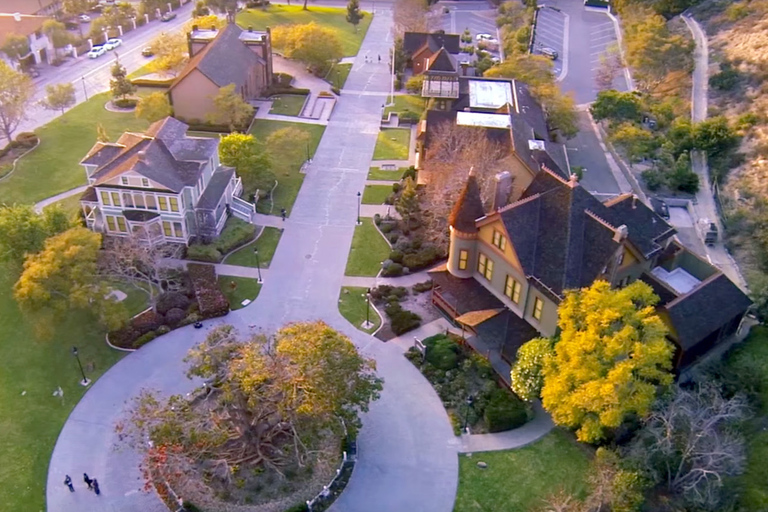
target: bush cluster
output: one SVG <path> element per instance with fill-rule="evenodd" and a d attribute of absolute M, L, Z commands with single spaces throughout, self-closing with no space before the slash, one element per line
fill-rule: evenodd
<path fill-rule="evenodd" d="M 389 319 L 392 331 L 397 335 L 401 335 L 420 326 L 421 322 L 421 317 L 417 314 L 407 310 L 403 309 L 399 302 L 390 302 L 385 309 L 385 311 Z"/>
<path fill-rule="evenodd" d="M 197 243 L 190 244 L 187 249 L 186 255 L 187 259 L 212 263 L 219 263 L 225 255 L 237 248 L 253 240 L 255 233 L 255 226 L 232 216 L 227 222 L 225 227 L 219 237 L 209 244 Z"/>
<path fill-rule="evenodd" d="M 431 291 L 433 284 L 431 280 L 428 280 L 423 282 L 414 284 L 412 287 L 414 294 L 422 293 L 427 291 Z"/>
<path fill-rule="evenodd" d="M 229 311 L 229 301 L 219 288 L 215 269 L 212 265 L 200 264 L 189 264 L 187 268 L 199 308 L 201 318 L 211 318 L 226 315 Z"/>
<path fill-rule="evenodd" d="M 494 433 L 508 430 L 520 427 L 528 421 L 528 411 L 525 403 L 508 391 L 499 388 L 493 391 L 485 408 L 483 417 L 489 432 Z"/>

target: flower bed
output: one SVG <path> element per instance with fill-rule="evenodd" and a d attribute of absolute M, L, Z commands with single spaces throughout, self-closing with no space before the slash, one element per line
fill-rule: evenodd
<path fill-rule="evenodd" d="M 187 268 L 192 285 L 193 290 L 199 306 L 200 316 L 203 318 L 211 318 L 226 315 L 229 311 L 229 303 L 226 297 L 220 290 L 214 265 L 196 264 L 189 264 Z"/>
<path fill-rule="evenodd" d="M 408 290 L 403 287 L 395 287 L 388 285 L 381 285 L 371 290 L 371 297 L 375 305 L 382 306 L 387 316 L 390 328 L 395 335 L 401 335 L 420 326 L 422 319 L 419 315 L 402 307 L 401 303 L 408 295 Z"/>
<path fill-rule="evenodd" d="M 421 341 L 426 348 L 425 355 L 414 346 L 406 352 L 406 356 L 422 373 L 433 386 L 440 397 L 451 419 L 456 435 L 460 435 L 465 424 L 469 426 L 472 433 L 498 432 L 518 428 L 531 419 L 532 413 L 531 407 L 518 398 L 509 390 L 498 383 L 494 370 L 486 359 L 461 342 L 459 336 L 439 334 Z"/>

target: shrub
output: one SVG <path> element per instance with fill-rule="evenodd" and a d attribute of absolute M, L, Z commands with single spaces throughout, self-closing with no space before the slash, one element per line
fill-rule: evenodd
<path fill-rule="evenodd" d="M 406 288 L 401 286 L 396 287 L 389 285 L 381 285 L 376 287 L 371 290 L 371 295 L 372 299 L 376 301 L 380 301 L 391 296 L 395 296 L 398 300 L 403 298 L 407 296 L 408 292 Z"/>
<path fill-rule="evenodd" d="M 228 219 L 226 225 L 221 234 L 215 242 L 215 246 L 222 255 L 226 254 L 252 240 L 255 235 L 255 225 L 233 217 Z"/>
<path fill-rule="evenodd" d="M 409 78 L 406 82 L 405 86 L 408 91 L 414 94 L 420 94 L 422 90 L 422 87 L 424 79 L 424 75 L 416 75 Z"/>
<path fill-rule="evenodd" d="M 221 291 L 218 285 L 215 268 L 211 265 L 199 264 L 188 264 L 188 271 L 200 310 L 200 314 L 201 318 L 209 318 L 226 315 L 229 311 L 229 303 L 226 297 Z"/>
<path fill-rule="evenodd" d="M 402 264 L 407 267 L 412 271 L 424 268 L 430 265 L 439 259 L 440 259 L 441 255 L 440 251 L 436 248 L 432 246 L 426 246 L 414 253 L 406 254 L 403 258 Z"/>
<path fill-rule="evenodd" d="M 418 113 L 408 110 L 399 113 L 399 121 L 402 123 L 409 123 L 411 124 L 416 123 L 420 120 L 420 116 Z"/>
<path fill-rule="evenodd" d="M 133 318 L 130 322 L 131 327 L 140 335 L 142 335 L 150 331 L 154 331 L 155 330 L 165 323 L 163 316 L 150 309 Z"/>
<path fill-rule="evenodd" d="M 273 74 L 273 83 L 278 86 L 283 87 L 290 87 L 291 84 L 294 78 L 292 75 L 285 73 L 280 73 Z"/>
<path fill-rule="evenodd" d="M 420 293 L 428 291 L 431 291 L 432 287 L 432 280 L 428 280 L 420 283 L 417 283 L 411 287 L 414 293 Z"/>
<path fill-rule="evenodd" d="M 187 259 L 213 263 L 217 263 L 221 261 L 222 255 L 215 245 L 211 244 L 206 245 L 194 243 L 188 246 L 187 251 Z"/>
<path fill-rule="evenodd" d="M 398 263 L 392 263 L 383 269 L 382 275 L 386 277 L 395 277 L 403 275 L 403 266 Z"/>
<path fill-rule="evenodd" d="M 395 227 L 394 223 L 388 222 L 386 223 L 381 223 L 379 226 L 380 231 L 384 234 L 386 234 L 392 231 Z"/>
<path fill-rule="evenodd" d="M 156 302 L 155 310 L 161 315 L 165 315 L 172 309 L 177 308 L 186 311 L 190 304 L 189 299 L 184 294 L 177 292 L 165 292 L 159 296 Z"/>
<path fill-rule="evenodd" d="M 714 89 L 722 91 L 729 91 L 734 89 L 738 85 L 740 78 L 740 74 L 737 70 L 732 68 L 730 64 L 723 64 L 721 67 L 721 71 L 713 75 L 709 79 L 709 86 Z"/>
<path fill-rule="evenodd" d="M 642 177 L 646 184 L 649 190 L 654 191 L 658 190 L 664 183 L 665 179 L 663 173 L 657 169 L 649 169 L 642 172 Z"/>
<path fill-rule="evenodd" d="M 192 324 L 201 320 L 202 319 L 198 313 L 190 313 L 187 317 L 180 321 L 176 327 L 180 327 Z"/>
<path fill-rule="evenodd" d="M 457 368 L 458 364 L 460 347 L 452 340 L 444 336 L 432 338 L 424 341 L 427 347 L 426 356 L 426 360 L 431 364 L 437 368 L 445 371 Z"/>
<path fill-rule="evenodd" d="M 157 332 L 151 331 L 140 336 L 134 340 L 133 345 L 132 343 L 133 348 L 137 349 L 148 343 L 153 340 L 157 337 Z"/>
<path fill-rule="evenodd" d="M 30 148 L 35 146 L 38 142 L 38 137 L 35 133 L 29 132 L 22 132 L 17 135 L 16 140 L 18 147 L 26 148 Z"/>
<path fill-rule="evenodd" d="M 155 331 L 158 336 L 166 334 L 171 331 L 171 328 L 167 325 L 162 325 Z"/>
<path fill-rule="evenodd" d="M 390 243 L 390 244 L 394 244 L 397 242 L 399 238 L 399 234 L 397 233 L 390 233 L 388 239 Z"/>
<path fill-rule="evenodd" d="M 174 327 L 180 323 L 187 315 L 185 310 L 178 308 L 171 308 L 165 316 L 166 322 L 169 325 Z"/>
<path fill-rule="evenodd" d="M 378 227 L 381 223 L 382 219 L 380 214 L 376 213 L 374 216 L 374 222 Z"/>
<path fill-rule="evenodd" d="M 489 402 L 484 411 L 484 419 L 490 433 L 505 431 L 516 428 L 526 423 L 528 416 L 527 408 L 523 402 L 505 390 L 497 389 L 493 393 Z"/>
<path fill-rule="evenodd" d="M 405 170 L 403 174 L 403 179 L 405 179 L 409 177 L 415 181 L 417 177 L 417 172 L 415 166 L 411 166 Z"/>
<path fill-rule="evenodd" d="M 410 311 L 402 309 L 399 303 L 394 302 L 387 305 L 385 311 L 389 318 L 392 331 L 397 335 L 400 335 L 418 327 L 421 323 L 421 317 L 418 315 Z"/>
<path fill-rule="evenodd" d="M 398 193 L 401 189 L 402 187 L 401 183 L 397 182 L 396 182 L 392 184 L 392 189 L 394 193 Z"/>
<path fill-rule="evenodd" d="M 390 252 L 389 259 L 396 263 L 402 263 L 403 256 L 404 256 L 402 252 L 398 250 L 395 249 Z"/>
<path fill-rule="evenodd" d="M 305 512 L 309 511 L 309 509 L 305 503 L 301 503 L 293 506 L 284 511 L 287 512 Z"/>
<path fill-rule="evenodd" d="M 138 100 L 131 98 L 119 98 L 121 99 L 116 99 L 112 101 L 115 106 L 119 108 L 127 109 L 131 108 L 135 108 L 138 102 Z"/>

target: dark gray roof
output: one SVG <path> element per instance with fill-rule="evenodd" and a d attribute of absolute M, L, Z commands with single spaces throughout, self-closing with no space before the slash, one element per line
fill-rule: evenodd
<path fill-rule="evenodd" d="M 605 219 L 615 225 L 625 224 L 628 229 L 628 238 L 637 249 L 641 251 L 646 259 L 649 259 L 663 249 L 663 243 L 675 234 L 676 230 L 635 196 L 627 194 L 605 203 L 610 212 Z"/>
<path fill-rule="evenodd" d="M 613 240 L 616 231 L 587 212 L 590 211 L 599 217 L 606 207 L 580 186 L 565 181 L 546 171 L 538 173 L 519 201 L 500 210 L 500 214 L 525 273 L 534 280 L 536 285 L 544 290 L 561 297 L 564 290 L 588 286 L 599 276 L 620 245 Z"/>
<path fill-rule="evenodd" d="M 444 48 L 440 48 L 430 59 L 428 67 L 426 71 L 429 74 L 433 74 L 456 73 L 458 69 L 458 65 L 455 58 Z"/>
<path fill-rule="evenodd" d="M 168 116 L 151 124 L 148 128 L 145 133 L 147 136 L 156 138 L 167 142 L 179 139 L 184 137 L 189 127 L 188 125 L 172 117 Z"/>
<path fill-rule="evenodd" d="M 461 315 L 474 311 L 501 309 L 507 307 L 474 278 L 459 278 L 449 273 L 444 265 L 428 272 L 441 296 Z"/>
<path fill-rule="evenodd" d="M 475 327 L 476 332 L 483 340 L 501 348 L 501 354 L 502 358 L 509 362 L 515 361 L 518 349 L 525 343 L 536 337 L 540 336 L 539 332 L 526 321 L 518 316 L 510 310 L 505 311 L 483 322 Z"/>
<path fill-rule="evenodd" d="M 512 115 L 524 119 L 534 132 L 536 136 L 536 138 L 549 141 L 549 131 L 547 126 L 545 113 L 541 105 L 535 99 L 530 92 L 529 87 L 525 84 L 516 80 L 512 80 L 512 85 L 515 90 L 515 97 L 518 103 L 512 111 Z"/>
<path fill-rule="evenodd" d="M 449 53 L 456 54 L 460 53 L 460 36 L 456 34 L 432 33 L 410 32 L 405 32 L 403 39 L 403 47 L 404 51 L 409 57 L 427 43 L 432 51 L 436 51 L 443 46 Z"/>
<path fill-rule="evenodd" d="M 669 303 L 664 307 L 677 334 L 679 343 L 683 350 L 689 350 L 709 335 L 737 316 L 743 315 L 753 302 L 722 273 L 720 273 L 703 282 L 696 288 L 687 294 Z"/>
<path fill-rule="evenodd" d="M 523 117 L 511 114 L 512 138 L 515 151 L 523 161 L 532 171 L 536 172 L 541 169 L 542 165 L 546 166 L 549 170 L 568 180 L 570 174 L 564 154 L 564 145 L 537 138 L 536 132 Z M 540 141 L 543 143 L 545 150 L 531 149 L 530 145 L 530 141 Z"/>
<path fill-rule="evenodd" d="M 203 193 L 200 197 L 196 206 L 197 209 L 214 210 L 218 205 L 231 179 L 235 172 L 235 168 L 220 166 L 214 173 Z"/>
<path fill-rule="evenodd" d="M 121 145 L 113 143 L 97 143 L 96 147 L 92 149 L 88 156 L 81 161 L 81 164 L 101 166 L 120 154 L 124 147 Z"/>
<path fill-rule="evenodd" d="M 81 196 L 79 201 L 92 202 L 98 202 L 97 192 L 94 187 L 89 186 L 85 190 Z"/>
<path fill-rule="evenodd" d="M 449 218 L 449 225 L 456 229 L 457 231 L 465 233 L 476 233 L 478 230 L 476 226 L 475 221 L 485 215 L 479 187 L 474 173 L 470 171 L 467 181 L 452 209 Z"/>

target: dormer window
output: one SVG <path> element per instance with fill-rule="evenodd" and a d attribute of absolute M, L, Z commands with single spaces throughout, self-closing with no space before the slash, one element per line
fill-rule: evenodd
<path fill-rule="evenodd" d="M 493 232 L 492 241 L 493 245 L 500 249 L 500 250 L 504 251 L 506 244 L 506 239 L 499 231 L 495 230 Z"/>
<path fill-rule="evenodd" d="M 129 184 L 129 180 L 128 177 L 123 176 L 122 178 L 121 176 L 121 184 L 127 186 Z"/>
<path fill-rule="evenodd" d="M 147 178 L 143 178 L 142 177 L 141 182 L 142 187 L 148 188 L 150 187 L 150 183 L 148 179 Z"/>

